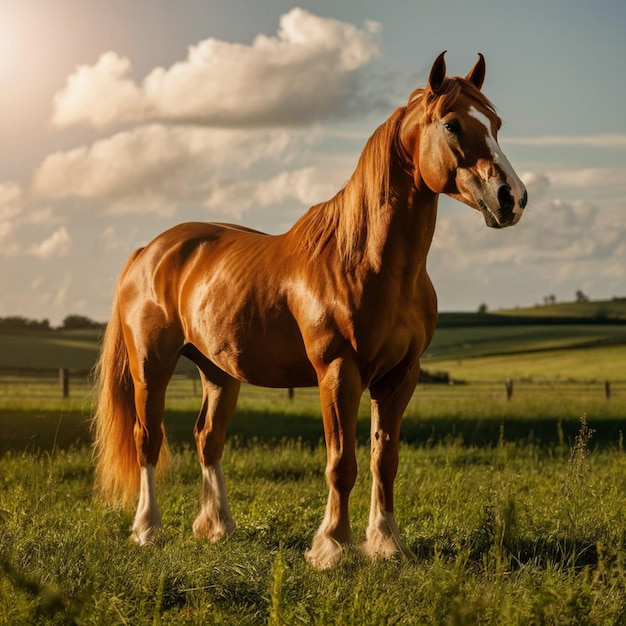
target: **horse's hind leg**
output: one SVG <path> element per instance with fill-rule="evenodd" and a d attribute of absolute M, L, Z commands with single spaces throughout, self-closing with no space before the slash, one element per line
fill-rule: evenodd
<path fill-rule="evenodd" d="M 220 371 L 210 371 L 212 380 L 208 379 L 206 373 L 201 370 L 201 375 L 203 386 L 203 404 L 194 431 L 202 474 L 201 511 L 193 525 L 194 535 L 198 538 L 207 539 L 213 543 L 231 534 L 235 527 L 227 496 L 221 462 L 228 425 L 236 407 L 240 386 L 240 382 Z"/>
<path fill-rule="evenodd" d="M 161 516 L 156 498 L 156 468 L 165 441 L 163 423 L 166 390 L 178 359 L 177 345 L 180 345 L 180 339 L 175 332 L 162 332 L 158 335 L 151 333 L 153 327 L 140 326 L 136 328 L 126 327 L 125 338 L 128 349 L 130 371 L 133 380 L 136 417 L 134 428 L 134 436 L 138 462 L 140 470 L 140 491 L 137 509 L 132 528 L 131 540 L 141 545 L 154 543 L 161 526 Z"/>
<path fill-rule="evenodd" d="M 141 545 L 153 543 L 161 526 L 161 516 L 156 497 L 156 467 L 164 440 L 162 422 L 164 411 L 166 389 L 171 373 L 164 376 L 162 372 L 152 375 L 145 371 L 140 375 L 134 374 L 135 388 L 135 405 L 137 416 L 134 431 L 135 441 L 140 469 L 140 492 L 138 505 L 132 528 L 131 540 Z"/>

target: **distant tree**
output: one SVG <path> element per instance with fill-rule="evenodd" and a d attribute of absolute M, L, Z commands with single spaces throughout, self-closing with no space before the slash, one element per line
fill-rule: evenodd
<path fill-rule="evenodd" d="M 4 331 L 8 332 L 17 331 L 46 330 L 50 330 L 49 320 L 45 319 L 40 321 L 38 320 L 34 320 L 19 316 L 8 316 L 10 317 L 0 318 L 0 331 Z"/>
<path fill-rule="evenodd" d="M 556 304 L 556 296 L 554 295 L 547 295 L 549 296 L 544 296 L 543 301 L 544 299 L 544 305 L 549 306 L 547 305 L 552 305 Z"/>
<path fill-rule="evenodd" d="M 79 315 L 68 315 L 63 321 L 61 328 L 64 330 L 89 329 L 95 328 L 99 328 L 103 325 L 97 322 L 96 322 L 85 316 Z"/>
<path fill-rule="evenodd" d="M 582 292 L 581 290 L 577 290 L 576 293 L 576 302 L 581 303 L 585 302 L 589 302 L 589 297 Z"/>
<path fill-rule="evenodd" d="M 488 311 L 488 307 L 486 303 L 481 303 L 478 308 L 478 313 L 481 314 L 486 314 Z"/>

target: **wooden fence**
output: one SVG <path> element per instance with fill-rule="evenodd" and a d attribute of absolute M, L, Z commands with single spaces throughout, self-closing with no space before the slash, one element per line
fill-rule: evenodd
<path fill-rule="evenodd" d="M 566 396 L 583 394 L 600 398 L 610 401 L 626 400 L 626 380 L 590 380 L 586 381 L 558 379 L 510 379 L 492 382 L 478 381 L 453 382 L 441 378 L 439 383 L 428 378 L 418 386 L 418 393 L 442 395 L 449 388 L 454 388 L 455 396 L 483 394 L 492 397 L 502 397 L 511 400 L 520 395 L 543 393 Z M 5 398 L 39 400 L 71 398 L 85 401 L 94 397 L 94 382 L 90 371 L 64 368 L 56 369 L 34 368 L 16 368 L 0 367 L 0 399 Z M 168 389 L 168 399 L 201 397 L 202 391 L 199 376 L 191 374 L 175 375 Z M 288 390 L 271 390 L 276 397 L 288 398 L 292 400 L 304 396 L 317 395 L 317 390 L 290 389 Z M 250 387 L 246 393 L 251 396 L 267 397 L 268 391 Z"/>
<path fill-rule="evenodd" d="M 55 369 L 47 368 L 22 367 L 18 368 L 0 366 L 0 398 L 20 397 L 33 398 L 67 398 L 78 395 L 82 396 L 87 392 L 93 389 L 93 381 L 90 370 L 84 370 L 64 368 Z"/>

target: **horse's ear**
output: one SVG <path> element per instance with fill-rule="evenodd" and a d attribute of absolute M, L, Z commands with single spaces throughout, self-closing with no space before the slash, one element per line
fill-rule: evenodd
<path fill-rule="evenodd" d="M 466 77 L 466 79 L 476 86 L 480 90 L 484 82 L 486 68 L 484 56 L 480 53 L 478 53 L 479 59 L 476 64 Z"/>
<path fill-rule="evenodd" d="M 435 60 L 431 69 L 427 87 L 436 95 L 441 88 L 445 79 L 446 73 L 446 66 L 444 57 L 447 51 L 443 51 Z"/>

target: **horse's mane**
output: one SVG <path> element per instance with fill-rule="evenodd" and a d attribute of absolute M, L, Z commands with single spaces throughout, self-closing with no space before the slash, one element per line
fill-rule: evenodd
<path fill-rule="evenodd" d="M 339 255 L 347 268 L 361 261 L 366 254 L 370 243 L 375 244 L 374 237 L 387 218 L 387 212 L 383 209 L 390 197 L 391 169 L 396 165 L 407 169 L 406 157 L 398 140 L 399 129 L 405 114 L 419 104 L 424 108 L 424 114 L 431 120 L 443 117 L 452 107 L 461 95 L 476 102 L 495 114 L 495 107 L 474 85 L 464 78 L 455 77 L 446 79 L 436 93 L 428 88 L 417 89 L 410 95 L 408 106 L 399 108 L 371 136 L 362 152 L 353 175 L 343 188 L 330 200 L 311 207 L 293 227 L 312 259 L 318 256 L 334 237 Z"/>
<path fill-rule="evenodd" d="M 389 186 L 391 169 L 399 157 L 395 146 L 399 127 L 406 109 L 402 107 L 394 112 L 390 118 L 379 127 L 369 139 L 361 154 L 356 169 L 348 182 L 332 199 L 314 206 L 294 225 L 311 257 L 316 258 L 334 236 L 340 257 L 347 267 L 360 261 L 365 253 L 368 245 L 368 234 L 377 232 L 386 212 L 380 210 L 386 203 L 389 197 Z"/>

